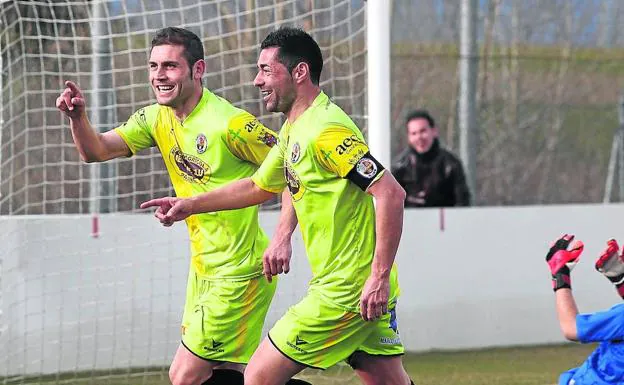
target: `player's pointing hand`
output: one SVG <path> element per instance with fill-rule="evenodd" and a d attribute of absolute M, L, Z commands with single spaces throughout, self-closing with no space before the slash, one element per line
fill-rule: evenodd
<path fill-rule="evenodd" d="M 65 84 L 66 87 L 56 99 L 56 107 L 70 118 L 80 118 L 85 112 L 85 100 L 79 87 L 73 81 L 66 81 Z"/>
<path fill-rule="evenodd" d="M 143 202 L 140 206 L 142 209 L 152 207 L 157 207 L 157 208 L 154 214 L 157 219 L 165 226 L 171 226 L 175 222 L 183 220 L 192 215 L 192 209 L 190 200 L 186 199 L 171 197 L 163 197 Z"/>

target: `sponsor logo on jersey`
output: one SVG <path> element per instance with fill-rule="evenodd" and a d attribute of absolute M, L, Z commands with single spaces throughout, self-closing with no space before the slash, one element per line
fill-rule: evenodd
<path fill-rule="evenodd" d="M 220 347 L 223 345 L 223 342 L 219 342 L 214 340 L 214 337 L 212 340 L 212 346 L 204 346 L 204 350 L 215 352 L 218 352 L 221 353 L 225 350 Z"/>
<path fill-rule="evenodd" d="M 374 177 L 377 173 L 377 166 L 374 161 L 369 158 L 365 157 L 359 160 L 356 166 L 356 170 L 359 174 L 365 178 L 370 179 Z"/>
<path fill-rule="evenodd" d="M 349 154 L 349 158 L 346 162 L 351 165 L 356 165 L 357 163 L 366 153 L 362 147 L 359 147 L 356 151 Z"/>
<path fill-rule="evenodd" d="M 177 146 L 172 148 L 170 155 L 171 163 L 176 166 L 176 170 L 181 177 L 190 182 L 194 182 L 203 184 L 208 182 L 211 176 L 211 171 L 210 166 L 197 157 L 192 155 L 181 152 Z"/>
<path fill-rule="evenodd" d="M 254 119 L 246 123 L 244 127 L 249 133 L 253 132 L 254 130 L 259 124 L 258 120 Z"/>
<path fill-rule="evenodd" d="M 300 347 L 300 345 L 304 345 L 308 343 L 308 342 L 301 339 L 297 334 L 294 345 L 292 342 L 288 341 L 287 340 L 287 345 L 292 348 L 299 352 L 303 353 L 307 353 L 307 351 L 306 351 Z"/>
<path fill-rule="evenodd" d="M 305 344 L 309 343 L 308 342 L 302 339 L 297 335 L 296 338 L 295 343 L 297 346 Z"/>
<path fill-rule="evenodd" d="M 198 154 L 202 154 L 206 151 L 207 147 L 207 140 L 206 136 L 202 133 L 200 133 L 196 138 L 196 147 Z"/>
<path fill-rule="evenodd" d="M 381 337 L 380 340 L 380 344 L 389 345 L 396 345 L 401 344 L 401 340 L 400 337 L 396 336 L 398 337 L 391 337 L 393 338 L 387 337 Z"/>
<path fill-rule="evenodd" d="M 355 135 L 351 135 L 343 140 L 335 149 L 338 154 L 341 155 L 348 153 L 352 150 L 352 146 L 359 143 L 364 143 Z"/>
<path fill-rule="evenodd" d="M 299 143 L 295 143 L 292 148 L 291 157 L 291 161 L 292 163 L 296 163 L 300 158 L 301 154 L 300 146 Z"/>
<path fill-rule="evenodd" d="M 284 167 L 285 178 L 292 198 L 295 202 L 300 200 L 303 196 L 305 192 L 305 187 L 291 165 L 287 161 L 285 169 Z"/>

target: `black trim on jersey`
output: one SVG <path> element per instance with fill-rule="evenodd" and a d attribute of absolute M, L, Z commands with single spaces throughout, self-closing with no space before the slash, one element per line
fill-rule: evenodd
<path fill-rule="evenodd" d="M 196 353 L 192 350 L 185 344 L 183 340 L 181 340 L 181 343 L 187 350 L 188 351 L 195 356 L 203 360 L 208 361 L 218 361 L 216 360 L 210 359 L 203 357 Z"/>
<path fill-rule="evenodd" d="M 267 333 L 267 336 L 272 345 L 285 357 L 290 360 L 300 365 L 315 369 L 326 370 L 323 368 L 317 367 L 306 364 L 302 362 L 298 361 L 291 357 L 281 350 L 273 340 L 270 335 L 270 333 Z"/>
<path fill-rule="evenodd" d="M 359 159 L 346 176 L 346 178 L 350 180 L 364 191 L 370 186 L 377 176 L 384 168 L 368 151 L 363 157 Z"/>
<path fill-rule="evenodd" d="M 393 357 L 402 356 L 406 353 L 383 354 L 372 354 L 362 350 L 356 350 L 345 360 L 346 362 L 352 369 L 356 370 L 360 367 L 358 366 L 356 361 L 355 356 L 358 353 L 363 353 L 370 356 L 379 357 Z"/>
<path fill-rule="evenodd" d="M 185 344 L 183 340 L 180 340 L 181 344 L 186 348 L 186 350 L 198 358 L 199 358 L 205 361 L 214 362 L 227 362 L 237 364 L 241 364 L 246 365 L 246 363 L 244 362 L 226 361 L 221 359 L 217 359 L 207 358 L 200 355 L 196 353 L 192 350 Z M 222 370 L 226 370 L 224 369 L 219 369 Z M 215 370 L 217 369 L 216 367 Z"/>

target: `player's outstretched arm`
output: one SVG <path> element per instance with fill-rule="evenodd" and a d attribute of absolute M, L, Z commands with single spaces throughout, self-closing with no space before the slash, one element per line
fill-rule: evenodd
<path fill-rule="evenodd" d="M 565 234 L 554 242 L 546 255 L 546 259 L 551 275 L 552 284 L 556 299 L 556 308 L 561 330 L 568 340 L 577 341 L 578 339 L 576 320 L 579 311 L 571 291 L 571 283 L 570 274 L 575 265 L 577 264 L 584 247 L 583 243 L 577 240 L 570 244 L 574 238 L 574 235 Z"/>
<path fill-rule="evenodd" d="M 256 205 L 266 201 L 273 197 L 273 193 L 264 190 L 260 188 L 249 178 L 245 178 L 234 182 L 220 188 L 189 198 L 180 198 L 168 197 L 153 199 L 142 203 L 139 207 L 143 208 L 156 207 L 155 217 L 165 226 L 170 226 L 175 222 L 183 220 L 191 215 L 203 213 L 243 208 Z"/>
<path fill-rule="evenodd" d="M 595 268 L 609 279 L 609 281 L 613 283 L 619 295 L 624 299 L 624 249 L 620 255 L 618 243 L 615 239 L 612 239 L 607 242 L 607 248 L 602 253 L 595 263 Z"/>
<path fill-rule="evenodd" d="M 263 257 L 263 273 L 268 281 L 271 282 L 273 276 L 283 273 L 286 274 L 290 271 L 290 262 L 292 251 L 291 239 L 298 222 L 290 194 L 286 189 L 282 194 L 282 205 L 279 223 L 269 245 L 265 251 Z"/>
<path fill-rule="evenodd" d="M 556 308 L 561 330 L 565 338 L 571 341 L 578 341 L 578 335 L 577 331 L 576 318 L 579 313 L 576 303 L 572 294 L 571 289 L 567 288 L 563 288 L 555 293 L 556 301 Z"/>
<path fill-rule="evenodd" d="M 123 156 L 129 155 L 130 151 L 126 143 L 115 131 L 111 131 L 101 134 L 96 132 L 89 121 L 86 112 L 86 103 L 81 90 L 76 84 L 70 81 L 65 82 L 66 87 L 56 100 L 56 107 L 68 117 L 70 121 L 70 127 L 73 139 L 82 160 L 86 162 L 100 162 Z"/>
<path fill-rule="evenodd" d="M 364 286 L 360 301 L 360 309 L 363 319 L 367 321 L 375 320 L 388 311 L 389 287 L 389 278 L 401 237 L 403 222 L 404 201 L 406 193 L 390 172 L 386 172 L 366 190 L 376 199 L 376 226 L 376 240 L 375 253 L 371 268 L 371 274 Z"/>

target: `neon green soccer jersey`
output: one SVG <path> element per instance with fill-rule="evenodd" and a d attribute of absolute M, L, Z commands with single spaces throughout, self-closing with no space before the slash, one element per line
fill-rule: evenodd
<path fill-rule="evenodd" d="M 201 100 L 188 117 L 181 123 L 175 116 L 172 108 L 155 104 L 142 108 L 133 114 L 127 122 L 116 130 L 134 154 L 143 149 L 155 146 L 159 148 L 177 196 L 188 197 L 212 190 L 236 180 L 251 176 L 265 158 L 276 141 L 276 134 L 265 127 L 252 115 L 234 106 L 204 88 Z M 199 276 L 205 279 L 221 279 L 244 280 L 262 274 L 262 254 L 269 242 L 258 222 L 258 206 L 243 209 L 193 215 L 186 220 L 190 238 L 192 265 Z"/>
<path fill-rule="evenodd" d="M 330 303 L 348 311 L 359 312 L 359 299 L 365 282 L 369 276 L 375 248 L 375 211 L 372 197 L 346 176 L 355 172 L 363 179 L 370 178 L 368 185 L 374 183 L 383 173 L 374 162 L 365 157 L 369 150 L 360 131 L 346 113 L 321 92 L 310 107 L 293 123 L 285 122 L 280 133 L 278 145 L 274 147 L 252 179 L 261 189 L 277 193 L 288 185 L 296 212 L 313 275 L 308 293 L 319 295 Z M 390 301 L 398 296 L 397 266 L 393 266 L 390 278 Z"/>

